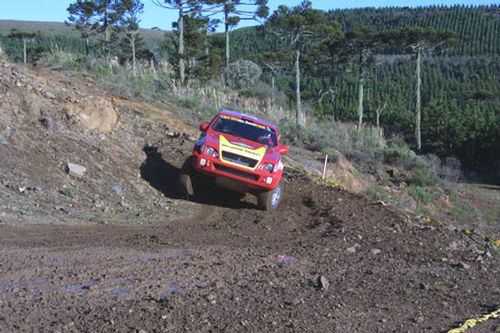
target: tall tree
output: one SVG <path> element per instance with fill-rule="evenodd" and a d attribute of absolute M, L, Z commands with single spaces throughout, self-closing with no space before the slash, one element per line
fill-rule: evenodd
<path fill-rule="evenodd" d="M 121 6 L 124 13 L 120 18 L 121 24 L 124 28 L 126 32 L 126 37 L 130 42 L 132 53 L 132 66 L 133 76 L 135 77 L 137 74 L 136 64 L 137 38 L 139 30 L 139 15 L 143 13 L 144 6 L 140 0 L 122 0 Z"/>
<path fill-rule="evenodd" d="M 383 38 L 381 34 L 368 28 L 364 28 L 347 32 L 343 38 L 334 38 L 326 41 L 325 46 L 328 56 L 341 62 L 346 61 L 350 62 L 354 60 L 358 65 L 358 103 L 357 108 L 358 126 L 358 130 L 362 128 L 364 112 L 364 87 L 365 81 L 368 75 L 369 64 L 375 51 L 382 46 Z"/>
<path fill-rule="evenodd" d="M 450 31 L 441 31 L 433 28 L 413 27 L 404 27 L 394 30 L 385 32 L 385 39 L 401 46 L 403 52 L 408 51 L 412 52 L 415 56 L 416 60 L 416 67 L 415 71 L 417 80 L 415 88 L 416 101 L 415 104 L 415 135 L 417 148 L 420 152 L 422 146 L 421 133 L 421 89 L 422 83 L 421 76 L 422 68 L 421 70 L 422 54 L 431 54 L 435 52 L 444 50 L 447 46 L 452 45 L 457 43 L 456 34 Z"/>
<path fill-rule="evenodd" d="M 388 100 L 389 100 L 388 95 L 381 93 L 375 93 L 371 99 L 371 104 L 375 111 L 376 117 L 377 142 L 377 146 L 381 149 L 381 139 L 380 141 L 381 134 L 380 117 L 382 113 L 387 106 Z"/>
<path fill-rule="evenodd" d="M 272 14 L 266 23 L 272 33 L 288 40 L 294 52 L 295 56 L 294 66 L 296 87 L 295 91 L 296 101 L 296 127 L 304 127 L 306 123 L 305 116 L 302 109 L 300 83 L 301 83 L 300 66 L 301 53 L 309 45 L 323 38 L 334 36 L 340 34 L 340 27 L 336 21 L 328 22 L 323 12 L 312 8 L 310 1 L 303 1 L 300 5 L 290 8 L 286 6 L 282 5 Z"/>
<path fill-rule="evenodd" d="M 86 39 L 86 46 L 88 51 L 89 44 L 88 40 L 91 34 L 97 33 L 103 35 L 101 42 L 104 46 L 105 55 L 109 58 L 111 51 L 111 47 L 113 32 L 118 29 L 118 24 L 124 14 L 123 0 L 96 0 L 92 1 L 82 0 L 77 0 L 73 3 L 67 9 L 70 15 L 68 18 L 69 22 L 75 24 L 75 28 L 81 32 L 81 37 Z"/>
<path fill-rule="evenodd" d="M 202 80 L 210 76 L 210 63 L 211 59 L 210 50 L 211 46 L 210 43 L 209 32 L 215 32 L 215 27 L 213 21 L 206 16 L 202 16 L 202 11 L 193 11 L 184 17 L 184 33 L 186 57 L 186 71 L 187 80 L 195 77 Z"/>
<path fill-rule="evenodd" d="M 80 32 L 81 38 L 85 39 L 85 50 L 87 56 L 90 51 L 90 46 L 89 39 L 94 29 L 95 20 L 94 16 L 95 12 L 95 1 L 89 0 L 78 0 L 74 3 L 70 4 L 67 10 L 70 15 L 66 24 L 73 24 L 75 29 Z"/>
<path fill-rule="evenodd" d="M 36 32 L 31 32 L 23 31 L 15 29 L 12 29 L 8 36 L 9 38 L 13 38 L 22 40 L 23 46 L 23 62 L 26 63 L 27 61 L 27 42 L 38 36 L 40 36 L 40 31 Z"/>
<path fill-rule="evenodd" d="M 225 55 L 226 69 L 229 65 L 230 61 L 230 29 L 238 25 L 241 20 L 253 20 L 258 21 L 267 18 L 269 11 L 267 4 L 268 0 L 205 0 L 205 3 L 209 5 L 207 11 L 210 15 L 223 14 L 224 18 L 223 19 L 225 38 Z"/>
<path fill-rule="evenodd" d="M 178 18 L 176 24 L 173 26 L 177 28 L 178 36 L 178 43 L 177 47 L 178 55 L 178 59 L 179 75 L 181 84 L 185 84 L 185 55 L 184 32 L 184 21 L 186 16 L 194 12 L 200 10 L 201 2 L 194 0 L 151 0 L 156 5 L 168 9 L 172 10 L 176 10 L 178 13 Z"/>
<path fill-rule="evenodd" d="M 124 13 L 124 8 L 122 5 L 122 0 L 95 0 L 95 5 L 94 14 L 96 18 L 96 22 L 94 25 L 94 29 L 100 33 L 104 35 L 104 37 L 101 42 L 104 44 L 104 48 L 106 57 L 110 58 L 111 51 L 112 37 L 114 32 L 116 32 L 117 26 L 121 18 Z"/>

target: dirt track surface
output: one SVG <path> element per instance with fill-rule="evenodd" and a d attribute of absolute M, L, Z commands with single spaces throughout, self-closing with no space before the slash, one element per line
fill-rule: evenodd
<path fill-rule="evenodd" d="M 287 195 L 279 210 L 271 213 L 256 210 L 250 198 L 229 202 L 220 197 L 221 205 L 198 204 L 195 218 L 159 221 L 147 227 L 97 225 L 79 226 L 50 225 L 36 226 L 0 226 L 0 328 L 2 332 L 27 331 L 287 331 L 378 332 L 425 331 L 436 332 L 450 328 L 456 323 L 499 303 L 498 264 L 490 259 L 483 264 L 471 261 L 477 256 L 469 251 L 449 249 L 450 244 L 472 245 L 454 232 L 419 223 L 344 191 L 319 185 L 301 175 L 289 173 L 286 179 Z M 318 276 L 324 276 L 330 283 L 325 291 L 317 282 Z"/>

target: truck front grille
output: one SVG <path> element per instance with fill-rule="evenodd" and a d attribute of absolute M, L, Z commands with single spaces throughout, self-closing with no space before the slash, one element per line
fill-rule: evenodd
<path fill-rule="evenodd" d="M 215 164 L 215 168 L 220 171 L 221 171 L 238 176 L 244 178 L 256 181 L 260 178 L 259 177 L 258 175 L 253 174 L 226 166 L 218 164 Z"/>
<path fill-rule="evenodd" d="M 228 152 L 223 151 L 222 153 L 222 157 L 223 159 L 228 161 L 234 163 L 247 167 L 254 168 L 259 160 L 252 159 Z"/>

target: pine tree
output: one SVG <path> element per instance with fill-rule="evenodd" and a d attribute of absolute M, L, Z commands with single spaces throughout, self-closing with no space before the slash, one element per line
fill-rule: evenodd
<path fill-rule="evenodd" d="M 185 60 L 186 56 L 185 52 L 184 29 L 184 20 L 186 16 L 194 12 L 200 10 L 201 2 L 194 0 L 151 0 L 156 5 L 168 9 L 172 10 L 176 10 L 178 13 L 178 17 L 176 25 L 174 26 L 177 30 L 178 36 L 178 43 L 177 47 L 178 59 L 179 75 L 181 84 L 185 84 Z"/>
<path fill-rule="evenodd" d="M 288 40 L 295 54 L 295 80 L 296 88 L 295 92 L 296 100 L 296 127 L 304 127 L 306 123 L 306 119 L 301 107 L 300 72 L 300 61 L 301 53 L 307 44 L 329 36 L 337 35 L 340 31 L 340 29 L 336 22 L 332 23 L 328 22 L 322 11 L 313 9 L 310 1 L 304 1 L 298 6 L 291 8 L 282 5 L 272 14 L 266 24 L 269 28 L 271 33 Z"/>
<path fill-rule="evenodd" d="M 258 21 L 267 18 L 269 11 L 267 4 L 268 0 L 205 0 L 205 2 L 208 6 L 207 11 L 210 15 L 223 14 L 224 16 L 223 20 L 225 39 L 225 55 L 226 69 L 229 65 L 230 61 L 230 29 L 238 25 L 241 20 L 253 20 Z"/>
<path fill-rule="evenodd" d="M 81 38 L 85 39 L 85 52 L 88 56 L 90 52 L 90 46 L 89 39 L 95 29 L 93 28 L 95 23 L 94 18 L 95 5 L 95 1 L 87 0 L 77 0 L 76 2 L 71 4 L 67 9 L 70 15 L 67 24 L 73 24 L 75 29 L 80 32 Z"/>
<path fill-rule="evenodd" d="M 417 81 L 415 91 L 416 96 L 415 113 L 415 134 L 417 145 L 417 149 L 421 151 L 421 85 L 422 87 L 421 71 L 422 53 L 431 53 L 440 49 L 444 49 L 448 44 L 452 44 L 456 42 L 456 36 L 453 32 L 447 31 L 440 31 L 432 28 L 412 27 L 398 28 L 400 29 L 385 32 L 385 36 L 384 38 L 386 42 L 393 42 L 403 47 L 403 51 L 406 49 L 414 53 L 416 57 L 416 77 Z"/>
<path fill-rule="evenodd" d="M 134 78 L 137 74 L 136 63 L 136 56 L 139 27 L 139 15 L 143 13 L 144 6 L 140 0 L 122 0 L 120 11 L 124 13 L 120 18 L 121 25 L 124 27 L 126 34 L 127 39 L 130 41 L 132 57 L 132 69 Z"/>
<path fill-rule="evenodd" d="M 39 32 L 33 32 L 21 31 L 13 28 L 8 36 L 10 38 L 19 39 L 22 41 L 23 45 L 23 62 L 27 64 L 27 42 L 28 42 L 41 35 L 41 33 Z"/>

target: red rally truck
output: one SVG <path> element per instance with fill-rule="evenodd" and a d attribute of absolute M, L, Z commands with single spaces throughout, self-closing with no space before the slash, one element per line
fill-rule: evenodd
<path fill-rule="evenodd" d="M 192 177 L 199 175 L 213 177 L 217 186 L 224 189 L 242 193 L 250 192 L 256 195 L 258 200 L 258 205 L 261 209 L 270 210 L 278 207 L 283 194 L 283 184 L 282 179 L 284 168 L 281 157 L 289 151 L 288 146 L 280 145 L 277 127 L 272 123 L 253 116 L 227 110 L 221 110 L 210 123 L 202 123 L 200 127 L 202 134 L 193 149 L 192 156 L 187 160 L 182 169 L 180 179 L 182 189 L 189 195 L 194 195 Z"/>

